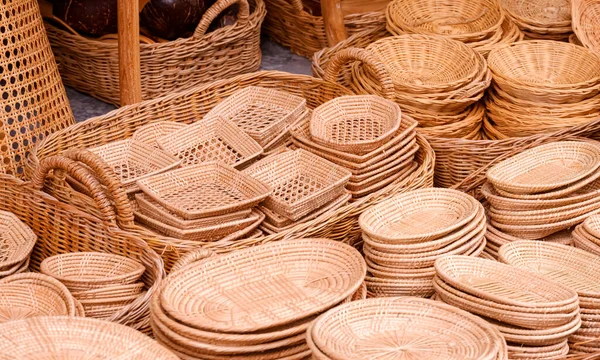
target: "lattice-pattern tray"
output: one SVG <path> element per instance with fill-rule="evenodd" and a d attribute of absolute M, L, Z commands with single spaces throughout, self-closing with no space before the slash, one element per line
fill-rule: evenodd
<path fill-rule="evenodd" d="M 170 121 L 162 121 L 153 123 L 143 126 L 136 130 L 132 137 L 132 140 L 139 141 L 158 148 L 159 147 L 156 140 L 161 137 L 178 130 L 187 126 L 187 124 Z"/>

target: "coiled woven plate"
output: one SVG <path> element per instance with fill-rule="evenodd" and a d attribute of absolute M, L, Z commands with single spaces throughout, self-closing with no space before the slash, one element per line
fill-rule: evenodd
<path fill-rule="evenodd" d="M 504 339 L 495 332 L 490 324 L 475 316 L 454 307 L 432 300 L 416 298 L 378 298 L 352 302 L 333 309 L 318 318 L 312 328 L 311 338 L 317 348 L 332 359 L 423 359 L 434 360 L 469 359 L 490 360 L 497 359 L 499 353 L 503 348 Z"/>
<path fill-rule="evenodd" d="M 263 245 L 209 258 L 202 262 L 196 263 L 172 275 L 167 279 L 161 294 L 161 303 L 166 313 L 181 322 L 200 329 L 227 332 L 246 332 L 266 329 L 308 317 L 338 304 L 357 290 L 363 281 L 366 273 L 366 264 L 358 251 L 349 245 L 324 239 L 296 239 Z"/>

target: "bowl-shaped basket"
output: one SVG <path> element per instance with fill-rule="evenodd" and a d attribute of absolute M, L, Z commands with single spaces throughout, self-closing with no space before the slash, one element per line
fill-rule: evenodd
<path fill-rule="evenodd" d="M 4 211 L 0 211 L 0 273 L 10 269 L 24 262 L 29 256 L 36 242 L 37 237 L 33 231 L 19 220 L 14 214 Z"/>

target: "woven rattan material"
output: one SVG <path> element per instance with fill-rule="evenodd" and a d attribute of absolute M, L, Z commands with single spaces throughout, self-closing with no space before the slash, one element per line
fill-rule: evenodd
<path fill-rule="evenodd" d="M 4 211 L 0 211 L 0 273 L 20 265 L 27 260 L 35 244 L 37 238 L 30 228 L 24 224 L 12 213 Z"/>
<path fill-rule="evenodd" d="M 261 0 L 248 1 L 240 0 L 218 0 L 210 9 L 206 11 L 192 37 L 150 44 L 140 43 L 140 57 L 142 98 L 146 100 L 219 79 L 258 70 L 261 62 L 260 39 L 260 28 L 265 15 L 265 3 Z M 58 28 L 46 21 L 46 29 L 65 84 L 109 103 L 119 105 L 119 81 L 118 60 L 118 43 L 83 37 Z M 240 9 L 236 24 L 205 33 L 209 26 L 217 16 L 232 5 L 238 3 Z"/>
<path fill-rule="evenodd" d="M 393 102 L 376 96 L 349 96 L 337 98 L 326 103 L 315 109 L 310 120 L 310 131 L 313 141 L 337 150 L 360 154 L 370 152 L 380 147 L 396 133 L 401 121 L 401 112 L 399 106 Z"/>
<path fill-rule="evenodd" d="M 600 167 L 600 147 L 592 143 L 568 141 L 546 144 L 523 152 L 497 164 L 488 171 L 487 176 L 496 189 L 518 194 L 530 194 L 553 190 L 570 185 L 590 175 Z"/>
<path fill-rule="evenodd" d="M 133 135 L 131 139 L 135 141 L 143 142 L 144 143 L 157 148 L 159 147 L 156 140 L 161 137 L 178 130 L 186 126 L 185 124 L 169 121 L 162 121 L 164 122 L 153 123 L 140 127 Z"/>
<path fill-rule="evenodd" d="M 0 323 L 38 316 L 49 316 L 70 315 L 67 307 L 60 293 L 57 293 L 56 290 L 42 285 L 22 284 L 2 284 L 0 287 Z"/>
<path fill-rule="evenodd" d="M 272 192 L 270 187 L 242 172 L 238 171 L 231 167 L 217 162 L 212 162 L 187 167 L 141 180 L 137 183 L 147 196 L 182 218 L 190 220 L 219 215 L 249 209 L 263 200 Z"/>
<path fill-rule="evenodd" d="M 341 195 L 352 173 L 345 169 L 306 151 L 300 149 L 292 152 L 286 152 L 268 157 L 247 169 L 244 172 L 273 188 L 273 193 L 265 200 L 264 205 L 274 211 L 292 220 L 297 220 L 328 203 Z"/>
<path fill-rule="evenodd" d="M 570 28 L 571 22 L 571 8 L 569 0 L 552 0 L 532 1 L 524 2 L 516 0 L 501 0 L 501 4 L 507 15 L 521 27 L 525 29 L 537 30 L 541 33 L 552 32 L 553 27 L 559 30 L 568 32 L 570 30 L 560 30 L 565 27 Z"/>
<path fill-rule="evenodd" d="M 236 125 L 262 146 L 266 146 L 279 135 L 291 124 L 298 120 L 306 110 L 306 100 L 288 93 L 272 89 L 250 86 L 235 93 L 215 107 L 207 116 L 217 116 L 230 121 Z"/>
<path fill-rule="evenodd" d="M 168 279 L 161 294 L 161 303 L 166 312 L 176 319 L 194 327 L 216 331 L 233 332 L 255 331 L 269 328 L 305 318 L 327 309 L 354 293 L 362 283 L 366 269 L 362 256 L 350 246 L 329 240 L 309 239 L 296 239 L 250 248 L 229 254 L 206 259 L 174 274 Z"/>
<path fill-rule="evenodd" d="M 0 172 L 23 178 L 27 156 L 34 146 L 50 134 L 75 123 L 69 104 L 43 25 L 37 0 L 8 0 L 2 7 L 2 17 L 0 21 L 0 38 L 3 44 L 0 59 L 0 95 L 2 99 L 2 125 L 0 129 Z"/>
<path fill-rule="evenodd" d="M 598 17 L 600 13 L 600 5 L 597 1 L 591 0 L 571 0 L 572 14 L 572 26 L 576 36 L 573 40 L 577 42 L 572 42 L 570 37 L 569 41 L 579 45 L 584 44 L 582 45 L 597 52 L 600 48 L 600 37 L 597 32 L 598 21 Z"/>
<path fill-rule="evenodd" d="M 75 317 L 37 317 L 29 319 L 4 323 L 0 327 L 0 352 L 10 358 L 27 359 L 79 359 L 83 357 L 90 359 L 113 358 L 126 357 L 130 359 L 156 359 L 173 360 L 178 359 L 175 355 L 150 338 L 132 329 L 125 326 L 105 321 Z"/>
<path fill-rule="evenodd" d="M 383 298 L 364 300 L 350 303 L 331 310 L 317 319 L 307 335 L 313 343 L 327 358 L 338 359 L 391 358 L 402 358 L 409 357 L 427 359 L 497 359 L 502 348 L 503 338 L 497 335 L 489 324 L 473 315 L 448 305 L 430 300 L 413 298 Z"/>

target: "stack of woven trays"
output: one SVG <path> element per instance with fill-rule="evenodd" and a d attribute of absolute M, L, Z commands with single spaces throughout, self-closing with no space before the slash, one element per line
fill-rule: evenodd
<path fill-rule="evenodd" d="M 553 132 L 592 121 L 600 115 L 600 56 L 582 47 L 558 41 L 524 41 L 493 49 L 488 58 L 488 64 L 494 79 L 493 86 L 489 89 L 486 104 L 488 121 L 485 125 L 486 136 L 491 139 L 502 139 L 510 137 L 522 137 L 545 132 Z"/>
<path fill-rule="evenodd" d="M 333 359 L 358 360 L 369 359 L 425 359 L 429 360 L 470 359 L 508 360 L 506 342 L 498 330 L 480 318 L 460 309 L 438 302 L 426 299 L 406 297 L 359 300 L 339 306 L 318 317 L 307 331 L 307 341 L 312 352 L 312 359 L 324 360 Z"/>
<path fill-rule="evenodd" d="M 293 239 L 253 247 L 191 263 L 169 275 L 160 289 L 152 298 L 151 311 L 151 322 L 155 338 L 182 358 L 189 359 L 304 359 L 310 355 L 305 334 L 308 327 L 315 317 L 349 299 L 360 288 L 367 268 L 359 252 L 350 246 L 342 243 L 324 239 Z"/>
<path fill-rule="evenodd" d="M 0 211 L 0 278 L 14 274 L 28 271 L 30 255 L 36 242 L 37 237 L 30 228 L 19 220 L 14 214 L 4 211 Z"/>
<path fill-rule="evenodd" d="M 496 46 L 522 40 L 524 36 L 515 23 L 508 19 L 497 1 L 491 0 L 457 1 L 410 0 L 394 0 L 389 5 L 386 12 L 387 22 L 387 30 L 393 35 L 412 34 L 435 34 L 440 35 L 463 42 L 470 47 L 485 56 Z"/>
<path fill-rule="evenodd" d="M 269 186 L 273 191 L 268 195 L 259 208 L 269 215 L 265 223 L 260 229 L 269 234 L 282 231 L 308 219 L 323 215 L 341 207 L 347 203 L 350 197 L 346 191 L 345 186 L 351 175 L 350 171 L 333 163 L 302 149 L 292 151 L 290 150 L 268 156 L 245 170 L 245 174 Z"/>
<path fill-rule="evenodd" d="M 449 254 L 479 256 L 485 247 L 485 238 L 486 224 L 483 206 L 474 198 L 464 193 L 455 190 L 438 188 L 428 188 L 397 195 L 374 206 L 362 213 L 359 219 L 364 243 L 363 250 L 369 273 L 366 280 L 369 296 L 413 296 L 430 297 L 434 292 L 432 280 L 435 274 L 434 263 L 437 258 Z"/>
<path fill-rule="evenodd" d="M 501 5 L 508 18 L 515 23 L 525 35 L 525 39 L 532 39 L 566 41 L 572 33 L 571 18 L 571 0 L 546 0 L 542 1 L 536 0 L 532 1 L 512 0 L 500 0 Z"/>
<path fill-rule="evenodd" d="M 574 246 L 596 255 L 600 256 L 600 215 L 592 215 L 586 219 L 583 223 L 574 228 L 572 232 Z"/>
<path fill-rule="evenodd" d="M 43 260 L 40 266 L 40 272 L 61 282 L 70 292 L 73 297 L 82 305 L 86 316 L 95 318 L 108 319 L 113 315 L 138 299 L 145 290 L 145 284 L 140 280 L 145 271 L 145 267 L 138 261 L 122 256 L 106 253 L 84 252 L 68 253 L 52 256 Z"/>
<path fill-rule="evenodd" d="M 600 351 L 600 284 L 597 280 L 597 275 L 600 271 L 600 257 L 579 249 L 559 244 L 528 241 L 517 241 L 502 247 L 499 252 L 499 261 L 532 272 L 537 273 L 572 289 L 578 293 L 582 323 L 580 329 L 569 338 L 571 352 L 596 353 Z"/>
<path fill-rule="evenodd" d="M 36 273 L 27 273 L 23 274 L 16 274 L 0 279 L 0 323 L 9 322 L 26 318 L 41 316 L 85 316 L 85 312 L 80 303 L 74 298 L 65 285 L 50 276 Z M 0 344 L 3 336 L 0 333 Z"/>
<path fill-rule="evenodd" d="M 369 63 L 354 63 L 352 67 L 353 87 L 356 92 L 375 94 L 390 97 L 381 78 L 381 73 L 388 73 L 393 85 L 393 99 L 401 105 L 402 111 L 411 116 L 418 122 L 423 134 L 433 136 L 474 139 L 479 138 L 485 108 L 477 102 L 484 94 L 491 81 L 491 75 L 483 56 L 463 43 L 440 36 L 411 34 L 390 37 L 379 40 L 368 46 L 366 50 L 372 57 L 371 62 L 376 62 L 376 67 Z M 372 71 L 380 68 L 376 73 Z"/>
<path fill-rule="evenodd" d="M 138 222 L 155 231 L 174 238 L 199 241 L 234 240 L 247 235 L 252 235 L 265 217 L 263 213 L 256 210 L 256 206 L 271 194 L 272 188 L 240 171 L 224 163 L 212 161 L 185 167 L 143 179 L 136 182 L 143 192 L 135 195 L 137 206 L 135 213 Z"/>
<path fill-rule="evenodd" d="M 598 195 L 600 172 L 600 142 L 590 141 L 564 141 L 545 144 L 528 150 L 498 163 L 487 172 L 488 183 L 482 187 L 482 193 L 490 204 L 488 215 L 491 226 L 499 231 L 519 238 L 533 240 L 542 239 L 583 222 L 588 216 L 600 212 L 600 199 Z"/>
<path fill-rule="evenodd" d="M 572 26 L 576 36 L 574 35 L 569 38 L 569 41 L 579 45 L 584 46 L 597 52 L 600 48 L 600 37 L 597 30 L 598 26 L 598 17 L 599 3 L 593 0 L 572 0 Z"/>
<path fill-rule="evenodd" d="M 352 174 L 345 187 L 354 198 L 359 198 L 370 194 L 396 181 L 401 181 L 412 174 L 416 167 L 414 156 L 419 149 L 416 139 L 415 129 L 417 124 L 413 119 L 402 113 L 398 105 L 391 101 L 371 95 L 337 97 L 315 109 L 309 121 L 301 123 L 290 130 L 294 146 L 310 152 L 345 168 Z"/>
<path fill-rule="evenodd" d="M 581 322 L 578 295 L 574 290 L 536 274 L 491 260 L 457 255 L 450 255 L 437 260 L 435 264 L 436 273 L 434 284 L 438 299 L 449 304 L 485 318 L 503 334 L 508 344 L 509 359 L 563 359 L 569 351 L 568 338 L 580 328 Z"/>

